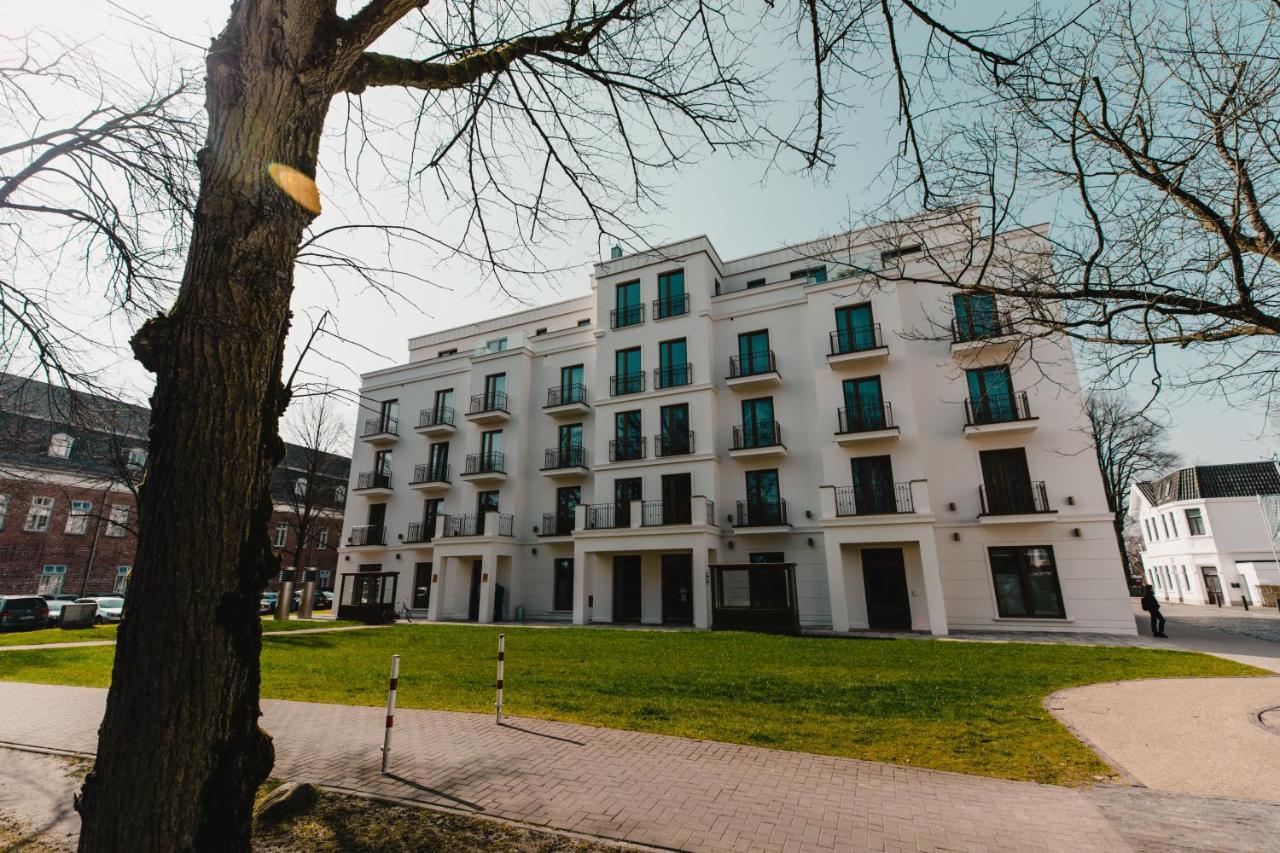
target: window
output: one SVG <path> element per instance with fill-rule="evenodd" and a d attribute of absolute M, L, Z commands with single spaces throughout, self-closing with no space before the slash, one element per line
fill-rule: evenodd
<path fill-rule="evenodd" d="M 644 455 L 644 445 L 643 441 L 641 411 L 634 410 L 615 413 L 615 443 L 613 461 L 619 461 L 641 459 Z"/>
<path fill-rule="evenodd" d="M 772 397 L 745 400 L 741 402 L 742 424 L 735 436 L 734 447 L 739 449 L 769 447 L 775 446 L 781 443 L 779 432 L 774 417 L 774 407 Z"/>
<path fill-rule="evenodd" d="M 486 342 L 485 347 L 486 351 L 490 353 L 506 351 L 508 347 L 508 338 L 502 337 L 503 338 L 493 339 Z"/>
<path fill-rule="evenodd" d="M 639 324 L 643 322 L 643 308 L 639 281 L 632 281 L 616 285 L 616 307 L 614 311 L 611 325 L 616 329 Z"/>
<path fill-rule="evenodd" d="M 283 548 L 287 543 L 289 527 L 288 522 L 278 522 L 275 527 L 273 543 L 274 547 L 279 548 Z"/>
<path fill-rule="evenodd" d="M 876 376 L 844 380 L 842 387 L 845 407 L 839 413 L 838 422 L 839 432 L 847 433 L 878 430 L 885 429 L 888 425 L 880 378 Z"/>
<path fill-rule="evenodd" d="M 38 497 L 32 497 L 24 527 L 24 530 L 30 532 L 47 532 L 49 528 L 55 500 L 51 497 Z"/>
<path fill-rule="evenodd" d="M 1167 539 L 1170 535 L 1167 519 L 1167 515 L 1161 513 L 1160 520 L 1164 535 Z"/>
<path fill-rule="evenodd" d="M 66 569 L 66 565 L 43 565 L 37 591 L 37 595 L 58 595 L 63 593 Z"/>
<path fill-rule="evenodd" d="M 574 564 L 573 558 L 555 558 L 554 563 L 553 600 L 552 610 L 569 611 L 573 609 Z"/>
<path fill-rule="evenodd" d="M 669 272 L 658 275 L 658 300 L 655 306 L 655 320 L 685 314 L 688 310 L 688 298 L 685 291 L 684 274 L 683 269 Z"/>
<path fill-rule="evenodd" d="M 437 357 L 445 357 L 457 354 L 458 351 L 456 347 L 442 350 L 437 352 Z"/>
<path fill-rule="evenodd" d="M 656 451 L 657 455 L 666 456 L 686 454 L 692 452 L 692 435 L 689 430 L 689 404 L 676 404 L 660 407 L 660 427 L 659 446 Z"/>
<path fill-rule="evenodd" d="M 1178 529 L 1176 521 L 1176 517 L 1174 513 L 1170 512 L 1168 515 L 1171 528 L 1172 528 L 1173 534 L 1176 537 L 1180 535 Z"/>
<path fill-rule="evenodd" d="M 319 548 L 323 549 L 328 547 L 329 533 L 329 528 L 326 527 L 319 530 L 317 542 Z"/>
<path fill-rule="evenodd" d="M 1184 589 L 1189 591 L 1190 587 L 1189 574 L 1186 565 L 1181 566 L 1183 582 Z"/>
<path fill-rule="evenodd" d="M 69 534 L 83 534 L 87 532 L 90 514 L 92 510 L 92 502 L 80 500 L 72 500 L 65 527 L 65 532 Z"/>
<path fill-rule="evenodd" d="M 127 505 L 113 505 L 110 510 L 106 535 L 112 537 L 122 537 L 125 535 L 130 513 L 130 507 Z"/>
<path fill-rule="evenodd" d="M 503 444 L 503 430 L 484 431 L 481 435 L 480 452 L 483 460 L 489 464 L 495 464 L 502 452 Z"/>
<path fill-rule="evenodd" d="M 591 325 L 591 320 L 588 318 L 583 318 L 578 321 L 577 324 L 578 327 L 585 327 Z"/>
<path fill-rule="evenodd" d="M 880 252 L 880 260 L 882 265 L 886 265 L 896 260 L 921 252 L 923 247 L 919 244 L 912 244 L 898 247 L 893 249 Z"/>
<path fill-rule="evenodd" d="M 119 595 L 125 595 L 127 591 L 127 587 L 131 571 L 131 566 L 125 565 L 117 566 L 117 574 L 113 586 L 112 594 Z"/>
<path fill-rule="evenodd" d="M 966 405 L 969 423 L 976 425 L 1000 423 L 1018 420 L 1019 416 L 1015 402 L 1010 373 L 1005 365 L 966 370 L 969 399 Z"/>
<path fill-rule="evenodd" d="M 398 400 L 393 399 L 381 402 L 375 431 L 379 433 L 398 433 Z"/>
<path fill-rule="evenodd" d="M 1197 508 L 1190 508 L 1185 510 L 1185 514 L 1189 535 L 1194 536 L 1200 536 L 1205 535 L 1205 531 L 1203 518 L 1201 510 Z M 0 523 L 0 528 L 2 528 L 2 523 Z"/>
<path fill-rule="evenodd" d="M 687 361 L 687 346 L 686 339 L 682 338 L 673 340 L 660 342 L 659 347 L 660 363 L 655 385 L 658 389 L 687 385 L 691 383 L 691 371 Z"/>
<path fill-rule="evenodd" d="M 1066 618 L 1052 548 L 1047 546 L 989 548 L 989 553 L 999 616 L 1003 618 L 1019 617 L 1036 618 Z"/>
<path fill-rule="evenodd" d="M 560 371 L 560 382 L 558 398 L 552 396 L 552 401 L 558 400 L 558 404 L 585 403 L 585 377 L 584 366 L 580 364 L 562 367 Z"/>
<path fill-rule="evenodd" d="M 337 485 L 334 490 L 334 499 L 336 504 L 345 504 L 347 489 L 345 485 Z"/>
<path fill-rule="evenodd" d="M 8 512 L 10 497 L 6 494 L 0 494 L 0 531 L 4 530 Z"/>
<path fill-rule="evenodd" d="M 543 335 L 547 333 L 548 329 L 547 327 L 539 327 L 535 329 L 534 336 L 539 336 Z"/>
<path fill-rule="evenodd" d="M 448 462 L 450 447 L 450 442 L 438 442 L 429 446 L 427 481 L 432 482 L 448 482 L 449 478 Z"/>
<path fill-rule="evenodd" d="M 482 411 L 505 411 L 507 407 L 507 400 L 505 391 L 507 378 L 505 373 L 486 375 L 484 385 L 483 406 Z"/>
<path fill-rule="evenodd" d="M 758 278 L 747 281 L 745 286 L 747 290 L 765 286 L 767 282 L 765 278 Z"/>
<path fill-rule="evenodd" d="M 891 457 L 887 455 L 856 457 L 851 459 L 852 489 L 856 514 L 860 515 L 893 513 L 897 511 L 897 504 L 891 465 Z"/>
<path fill-rule="evenodd" d="M 642 392 L 644 388 L 644 375 L 641 365 L 641 348 L 635 347 L 616 351 L 615 356 L 615 374 L 611 393 L 615 396 Z"/>
<path fill-rule="evenodd" d="M 322 569 L 317 572 L 317 587 L 321 590 L 332 590 L 332 574 L 330 570 Z"/>
<path fill-rule="evenodd" d="M 71 454 L 74 440 L 71 436 L 64 433 L 59 433 L 52 436 L 48 452 L 49 457 L 64 458 L 68 458 Z"/>
<path fill-rule="evenodd" d="M 731 377 L 742 376 L 749 376 L 772 372 L 776 370 L 770 345 L 768 330 L 759 330 L 738 335 L 738 348 L 737 365 L 731 364 Z"/>
<path fill-rule="evenodd" d="M 836 329 L 832 345 L 832 354 L 838 354 L 860 352 L 876 348 L 881 345 L 870 302 L 860 305 L 839 307 L 835 311 Z"/>
<path fill-rule="evenodd" d="M 454 393 L 452 388 L 435 391 L 432 409 L 434 416 L 434 423 L 453 423 L 454 411 Z"/>
<path fill-rule="evenodd" d="M 306 477 L 300 477 L 295 480 L 293 489 L 295 496 L 301 498 L 306 496 L 308 483 Z"/>
<path fill-rule="evenodd" d="M 127 465 L 132 468 L 138 469 L 143 467 L 147 464 L 148 453 L 144 448 L 134 448 L 128 449 Z"/>
<path fill-rule="evenodd" d="M 752 526 L 785 524 L 786 520 L 780 496 L 779 478 L 777 469 L 747 471 L 745 475 L 746 489 L 746 519 L 739 519 L 739 525 L 745 521 L 747 525 Z"/>
<path fill-rule="evenodd" d="M 827 281 L 827 268 L 825 264 L 804 269 L 791 271 L 789 277 L 793 280 L 803 280 L 807 283 L 823 283 Z"/>
<path fill-rule="evenodd" d="M 952 298 L 955 316 L 953 331 L 953 337 L 958 342 L 975 341 L 997 336 L 1000 332 L 994 296 L 990 294 L 978 293 L 954 294 Z"/>

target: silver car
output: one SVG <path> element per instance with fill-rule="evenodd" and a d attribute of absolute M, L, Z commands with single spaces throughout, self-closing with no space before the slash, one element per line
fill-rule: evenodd
<path fill-rule="evenodd" d="M 94 622 L 99 624 L 111 622 L 119 622 L 123 619 L 124 598 L 116 596 L 94 596 L 77 599 L 76 603 L 93 603 L 97 605 L 97 614 Z"/>

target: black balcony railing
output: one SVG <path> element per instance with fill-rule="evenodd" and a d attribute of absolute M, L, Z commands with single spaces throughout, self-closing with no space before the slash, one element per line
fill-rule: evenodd
<path fill-rule="evenodd" d="M 454 426 L 454 411 L 452 407 L 443 406 L 421 410 L 418 425 L 419 429 L 429 428 L 439 426 Z"/>
<path fill-rule="evenodd" d="M 356 491 L 377 488 L 391 488 L 391 473 L 387 472 L 366 471 L 358 473 Z"/>
<path fill-rule="evenodd" d="M 442 535 L 447 538 L 488 535 L 513 536 L 514 522 L 513 516 L 509 514 L 497 514 L 497 530 L 489 530 L 486 518 L 488 513 L 462 515 L 445 515 Z"/>
<path fill-rule="evenodd" d="M 1022 483 L 1007 484 L 990 490 L 985 484 L 979 487 L 981 510 L 982 515 L 1010 515 L 1047 513 L 1051 511 L 1047 497 L 1047 490 L 1043 481 L 1029 481 Z"/>
<path fill-rule="evenodd" d="M 641 303 L 613 309 L 610 312 L 610 327 L 615 329 L 642 324 L 644 320 L 644 305 Z"/>
<path fill-rule="evenodd" d="M 965 400 L 966 425 L 974 426 L 1027 420 L 1032 417 L 1025 391 L 1012 394 L 991 394 L 978 398 Z"/>
<path fill-rule="evenodd" d="M 494 412 L 509 412 L 507 393 L 495 391 L 471 396 L 468 414 L 473 415 Z"/>
<path fill-rule="evenodd" d="M 546 449 L 545 453 L 543 470 L 552 470 L 585 467 L 585 454 L 584 447 L 580 445 L 571 445 L 566 447 Z"/>
<path fill-rule="evenodd" d="M 692 383 L 692 364 L 685 364 L 654 368 L 654 383 L 655 389 L 661 389 L 688 385 Z"/>
<path fill-rule="evenodd" d="M 424 543 L 432 541 L 435 531 L 435 523 L 433 519 L 429 521 L 410 522 L 403 540 L 406 543 Z"/>
<path fill-rule="evenodd" d="M 773 373 L 778 373 L 775 353 L 771 350 L 764 352 L 758 352 L 745 355 L 731 356 L 730 361 L 730 379 L 740 378 Z"/>
<path fill-rule="evenodd" d="M 985 340 L 1013 334 L 1014 328 L 1010 316 L 1005 312 L 980 312 L 971 314 L 964 319 L 956 318 L 951 321 L 952 339 L 954 343 L 962 343 Z"/>
<path fill-rule="evenodd" d="M 681 432 L 661 433 L 654 436 L 655 457 L 665 457 L 690 454 L 694 452 L 695 446 L 695 435 L 693 430 L 686 430 Z"/>
<path fill-rule="evenodd" d="M 542 517 L 542 524 L 538 532 L 539 536 L 567 536 L 572 534 L 575 528 L 575 515 L 571 512 L 558 512 L 556 513 L 544 513 Z"/>
<path fill-rule="evenodd" d="M 851 408 L 838 408 L 838 425 L 837 434 L 847 434 L 890 429 L 895 426 L 890 403 L 886 402 L 882 404 L 872 404 Z"/>
<path fill-rule="evenodd" d="M 393 417 L 385 416 L 380 416 L 366 419 L 363 424 L 362 437 L 366 437 L 383 434 L 398 435 L 398 419 Z"/>
<path fill-rule="evenodd" d="M 505 473 L 505 455 L 499 451 L 488 451 L 483 453 L 470 454 L 466 456 L 464 475 L 499 473 Z"/>
<path fill-rule="evenodd" d="M 566 385 L 548 387 L 546 408 L 572 404 L 586 404 L 586 386 L 580 382 Z"/>
<path fill-rule="evenodd" d="M 691 499 L 669 501 L 659 500 L 648 500 L 642 502 L 641 525 L 647 527 L 669 525 L 686 525 L 692 523 Z"/>
<path fill-rule="evenodd" d="M 835 489 L 835 508 L 837 517 L 883 514 L 911 513 L 915 511 L 910 481 L 879 487 L 840 487 Z"/>
<path fill-rule="evenodd" d="M 830 355 L 837 355 L 862 352 L 884 347 L 880 324 L 867 325 L 855 326 L 850 328 L 840 329 L 830 332 Z"/>
<path fill-rule="evenodd" d="M 610 377 L 610 396 L 618 396 L 639 393 L 645 391 L 645 372 L 640 372 L 621 374 Z"/>
<path fill-rule="evenodd" d="M 653 303 L 653 315 L 655 319 L 663 319 L 689 313 L 690 307 L 690 299 L 688 293 L 680 296 L 674 296 L 663 299 L 656 299 Z"/>
<path fill-rule="evenodd" d="M 584 514 L 586 530 L 626 528 L 630 526 L 630 505 L 628 501 L 621 503 L 606 503 L 586 505 Z"/>
<path fill-rule="evenodd" d="M 610 462 L 638 460 L 646 458 L 647 450 L 646 438 L 642 436 L 629 437 L 631 438 L 616 439 L 609 442 L 609 458 Z"/>
<path fill-rule="evenodd" d="M 732 433 L 732 450 L 738 450 L 782 446 L 782 435 L 780 425 L 775 421 L 760 422 L 750 426 L 734 426 Z"/>
<path fill-rule="evenodd" d="M 782 499 L 774 501 L 737 501 L 734 527 L 748 527 L 779 526 L 788 525 L 786 501 Z"/>
<path fill-rule="evenodd" d="M 381 525 L 361 525 L 352 527 L 349 539 L 349 543 L 356 546 L 385 545 L 385 527 Z"/>
<path fill-rule="evenodd" d="M 410 485 L 415 485 L 425 483 L 448 483 L 451 479 L 451 466 L 446 463 L 431 462 L 426 464 L 416 465 L 414 469 L 413 478 Z"/>

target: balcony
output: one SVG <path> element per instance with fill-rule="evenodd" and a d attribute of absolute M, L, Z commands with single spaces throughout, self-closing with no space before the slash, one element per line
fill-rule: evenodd
<path fill-rule="evenodd" d="M 607 503 L 583 505 L 584 515 L 584 528 L 588 530 L 598 530 L 627 528 L 631 526 L 630 501 L 620 503 Z"/>
<path fill-rule="evenodd" d="M 783 443 L 780 425 L 775 421 L 755 425 L 751 427 L 735 426 L 732 431 L 732 442 L 729 452 L 730 458 L 782 457 L 787 454 L 786 448 Z"/>
<path fill-rule="evenodd" d="M 379 446 L 391 444 L 398 439 L 398 418 L 386 416 L 367 418 L 363 423 L 360 436 L 361 440 L 370 445 Z"/>
<path fill-rule="evenodd" d="M 544 464 L 541 470 L 543 475 L 553 478 L 573 478 L 586 476 L 589 472 L 585 462 L 585 449 L 579 445 L 573 445 L 568 447 L 547 449 L 544 455 Z"/>
<path fill-rule="evenodd" d="M 358 473 L 355 491 L 367 497 L 375 497 L 388 496 L 392 494 L 392 474 L 386 473 L 371 471 Z"/>
<path fill-rule="evenodd" d="M 610 329 L 617 329 L 644 324 L 644 304 L 625 306 L 610 310 Z"/>
<path fill-rule="evenodd" d="M 468 482 L 498 482 L 507 480 L 507 474 L 505 470 L 505 455 L 499 451 L 489 451 L 480 453 L 467 455 L 462 479 Z"/>
<path fill-rule="evenodd" d="M 725 382 L 729 387 L 742 389 L 766 387 L 781 384 L 781 378 L 778 371 L 775 353 L 770 350 L 764 353 L 757 353 L 747 356 L 734 356 L 730 358 L 730 373 Z"/>
<path fill-rule="evenodd" d="M 834 489 L 834 514 L 837 518 L 876 515 L 912 514 L 916 513 L 911 482 L 901 482 L 886 487 L 872 488 L 838 487 Z"/>
<path fill-rule="evenodd" d="M 443 538 L 498 536 L 508 537 L 513 536 L 514 520 L 512 515 L 495 512 L 465 515 L 445 515 L 441 533 Z"/>
<path fill-rule="evenodd" d="M 587 531 L 618 530 L 650 531 L 654 528 L 670 526 L 705 525 L 716 526 L 714 501 L 699 495 L 671 501 L 661 500 L 640 500 L 584 505 L 579 508 L 582 513 L 582 529 Z"/>
<path fill-rule="evenodd" d="M 1030 523 L 1047 522 L 1057 511 L 1050 508 L 1044 481 L 1028 481 L 1020 484 L 1009 484 L 990 490 L 986 484 L 979 486 L 980 510 L 979 522 L 985 524 Z"/>
<path fill-rule="evenodd" d="M 621 396 L 639 393 L 645 391 L 645 372 L 640 372 L 621 374 L 610 377 L 610 396 Z"/>
<path fill-rule="evenodd" d="M 653 316 L 655 320 L 661 320 L 688 314 L 690 310 L 690 299 L 688 293 L 681 296 L 671 297 L 664 299 L 654 299 L 653 304 Z"/>
<path fill-rule="evenodd" d="M 402 540 L 404 544 L 430 544 L 435 532 L 435 519 L 427 521 L 413 522 L 409 524 Z"/>
<path fill-rule="evenodd" d="M 415 466 L 412 480 L 408 483 L 409 487 L 424 493 L 443 491 L 449 488 L 451 479 L 451 465 L 438 463 L 429 463 Z"/>
<path fill-rule="evenodd" d="M 536 534 L 541 538 L 547 538 L 568 537 L 572 535 L 575 528 L 575 514 L 571 512 L 564 513 L 558 512 L 556 513 L 543 513 L 542 518 L 542 523 Z"/>
<path fill-rule="evenodd" d="M 505 392 L 491 392 L 472 396 L 466 417 L 470 421 L 477 424 L 498 423 L 507 421 L 510 417 L 508 405 L 508 398 Z"/>
<path fill-rule="evenodd" d="M 994 312 L 987 314 L 974 314 L 963 320 L 956 318 L 951 321 L 951 348 L 953 354 L 959 355 L 991 347 L 1003 348 L 1018 344 L 1014 325 L 1007 312 Z"/>
<path fill-rule="evenodd" d="M 695 433 L 691 430 L 686 430 L 682 432 L 668 433 L 661 433 L 654 436 L 654 452 L 655 458 L 659 458 L 692 454 L 695 449 Z"/>
<path fill-rule="evenodd" d="M 430 437 L 452 435 L 455 431 L 455 414 L 452 407 L 442 406 L 435 408 L 421 410 L 418 423 L 414 430 L 419 434 Z"/>
<path fill-rule="evenodd" d="M 740 532 L 772 532 L 784 530 L 790 527 L 788 520 L 786 501 L 782 499 L 774 501 L 737 501 L 733 525 Z"/>
<path fill-rule="evenodd" d="M 887 358 L 889 351 L 882 338 L 880 323 L 867 326 L 857 326 L 850 328 L 834 330 L 829 333 L 829 352 L 827 357 L 829 366 L 836 368 L 861 365 L 881 361 Z"/>
<path fill-rule="evenodd" d="M 837 430 L 835 434 L 835 443 L 845 446 L 881 440 L 898 440 L 900 431 L 893 419 L 891 403 L 886 403 L 852 408 L 840 408 L 837 412 Z"/>
<path fill-rule="evenodd" d="M 1026 431 L 1035 429 L 1038 423 L 1038 418 L 1031 415 L 1026 392 L 1011 394 L 990 395 L 976 399 L 966 399 L 965 404 L 966 424 L 964 428 L 964 435 L 969 436 Z"/>
<path fill-rule="evenodd" d="M 586 400 L 586 387 L 580 382 L 567 385 L 555 386 L 547 388 L 547 401 L 543 411 L 554 417 L 585 415 L 589 411 L 589 406 Z"/>
<path fill-rule="evenodd" d="M 655 390 L 691 385 L 692 381 L 692 364 L 687 364 L 654 368 L 654 386 Z"/>
<path fill-rule="evenodd" d="M 632 461 L 645 459 L 647 454 L 647 442 L 644 436 L 609 441 L 609 462 L 615 462 Z"/>
<path fill-rule="evenodd" d="M 347 539 L 347 545 L 355 547 L 378 547 L 385 546 L 385 527 L 381 525 L 362 525 L 352 527 L 351 532 Z"/>

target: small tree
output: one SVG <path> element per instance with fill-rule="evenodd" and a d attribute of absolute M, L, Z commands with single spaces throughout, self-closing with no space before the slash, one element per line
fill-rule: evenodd
<path fill-rule="evenodd" d="M 307 553 L 317 544 L 321 522 L 341 514 L 350 462 L 342 455 L 350 446 L 350 434 L 339 408 L 327 393 L 299 400 L 287 413 L 284 424 L 284 436 L 290 443 L 281 466 L 277 470 L 277 501 L 284 506 L 283 517 L 290 527 L 294 545 L 291 563 L 298 573 L 295 582 L 300 580 Z"/>
<path fill-rule="evenodd" d="M 1132 406 L 1125 397 L 1095 391 L 1087 400 L 1086 409 L 1098 464 L 1126 577 L 1133 575 L 1133 563 L 1126 532 L 1128 521 L 1128 496 L 1131 485 L 1140 479 L 1160 475 L 1179 463 L 1179 455 L 1166 447 L 1167 435 L 1166 427 Z"/>

